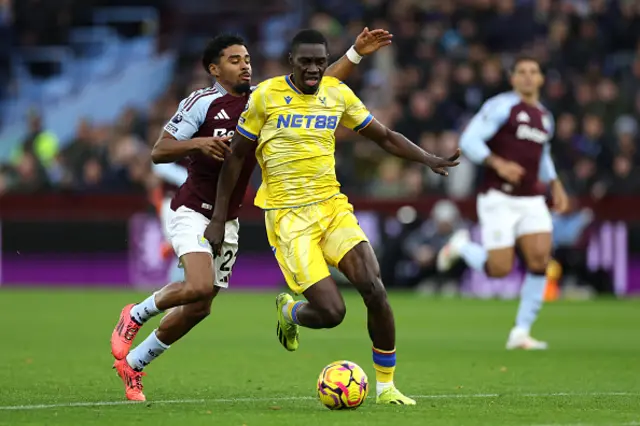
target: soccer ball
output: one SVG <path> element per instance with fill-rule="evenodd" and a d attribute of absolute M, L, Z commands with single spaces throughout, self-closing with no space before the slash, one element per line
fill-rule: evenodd
<path fill-rule="evenodd" d="M 369 384 L 366 373 L 356 364 L 352 362 L 343 360 L 334 362 L 325 367 L 318 378 L 317 389 L 320 400 L 324 406 L 332 410 L 350 409 L 354 409 L 360 406 L 364 401 L 367 396 Z"/>

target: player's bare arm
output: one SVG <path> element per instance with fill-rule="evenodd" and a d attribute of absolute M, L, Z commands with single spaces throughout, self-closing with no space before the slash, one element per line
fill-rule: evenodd
<path fill-rule="evenodd" d="M 551 182 L 551 191 L 553 206 L 553 210 L 558 213 L 561 214 L 567 213 L 569 209 L 569 198 L 563 185 L 561 181 L 557 178 Z"/>
<path fill-rule="evenodd" d="M 350 74 L 354 71 L 356 66 L 364 56 L 374 53 L 380 49 L 391 44 L 393 35 L 387 31 L 382 29 L 369 30 L 366 26 L 357 37 L 353 46 L 338 60 L 329 66 L 325 72 L 325 75 L 332 76 L 341 80 L 346 80 Z"/>
<path fill-rule="evenodd" d="M 230 152 L 230 148 L 227 144 L 230 138 L 229 136 L 221 137 L 213 137 L 195 138 L 187 140 L 178 140 L 166 131 L 164 131 L 154 146 L 151 154 L 152 160 L 155 164 L 172 163 L 182 159 L 196 152 L 200 152 L 219 161 L 223 161 L 225 157 L 225 152 Z"/>
<path fill-rule="evenodd" d="M 362 135 L 375 142 L 386 151 L 398 157 L 408 160 L 424 164 L 436 173 L 447 176 L 448 174 L 447 168 L 454 167 L 460 163 L 457 160 L 461 154 L 459 148 L 450 158 L 441 158 L 435 155 L 425 151 L 401 134 L 391 130 L 374 119 L 371 123 L 359 132 Z"/>
<path fill-rule="evenodd" d="M 251 151 L 256 142 L 249 139 L 238 132 L 234 136 L 231 143 L 231 153 L 225 160 L 221 169 L 218 181 L 216 201 L 212 218 L 204 233 L 204 237 L 210 242 L 212 249 L 214 255 L 219 255 L 224 238 L 225 221 L 231 195 L 235 187 L 244 163 L 245 158 Z"/>

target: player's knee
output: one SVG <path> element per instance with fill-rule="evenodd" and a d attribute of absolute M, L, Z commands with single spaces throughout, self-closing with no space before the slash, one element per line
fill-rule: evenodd
<path fill-rule="evenodd" d="M 387 293 L 379 277 L 374 277 L 366 285 L 360 288 L 365 288 L 367 289 L 361 292 L 365 306 L 370 310 L 376 311 L 385 309 L 388 305 L 388 300 Z"/>
<path fill-rule="evenodd" d="M 538 254 L 540 255 L 531 256 L 527 261 L 527 270 L 532 273 L 541 275 L 545 275 L 549 260 L 549 255 L 545 254 Z"/>
<path fill-rule="evenodd" d="M 496 278 L 503 278 L 507 276 L 511 273 L 512 269 L 512 264 L 504 262 L 487 262 L 486 268 L 486 272 L 489 277 Z"/>
<path fill-rule="evenodd" d="M 196 280 L 186 281 L 185 292 L 185 298 L 187 301 L 187 303 L 191 303 L 199 301 L 211 299 L 215 294 L 215 289 L 213 279 L 200 279 Z"/>
<path fill-rule="evenodd" d="M 343 304 L 337 304 L 330 307 L 324 308 L 321 312 L 322 317 L 325 328 L 332 328 L 336 327 L 341 324 L 344 319 L 346 315 L 346 306 Z"/>
<path fill-rule="evenodd" d="M 358 268 L 356 272 L 353 276 L 353 283 L 358 289 L 363 299 L 364 303 L 368 309 L 373 310 L 382 309 L 388 304 L 386 291 L 380 277 L 379 267 L 377 262 L 370 264 L 363 263 L 361 268 Z"/>

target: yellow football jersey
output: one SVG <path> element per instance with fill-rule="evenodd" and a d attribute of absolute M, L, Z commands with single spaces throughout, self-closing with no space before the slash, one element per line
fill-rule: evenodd
<path fill-rule="evenodd" d="M 307 205 L 331 198 L 340 192 L 340 186 L 336 178 L 335 167 L 335 131 L 339 123 L 358 132 L 366 127 L 373 119 L 366 107 L 347 85 L 333 77 L 324 77 L 315 95 L 306 95 L 296 88 L 289 76 L 281 76 L 264 81 L 253 91 L 237 126 L 237 131 L 249 139 L 257 141 L 256 157 L 262 170 L 262 184 L 255 198 L 255 205 L 264 209 L 280 209 Z"/>

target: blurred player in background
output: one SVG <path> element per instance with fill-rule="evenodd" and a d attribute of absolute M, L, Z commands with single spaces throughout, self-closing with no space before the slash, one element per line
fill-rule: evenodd
<path fill-rule="evenodd" d="M 337 267 L 360 292 L 368 311 L 368 326 L 373 345 L 373 356 L 377 382 L 377 404 L 415 405 L 415 401 L 405 396 L 394 387 L 395 353 L 395 330 L 394 317 L 379 272 L 379 266 L 373 250 L 361 228 L 345 195 L 341 194 L 335 171 L 335 129 L 341 124 L 376 142 L 383 149 L 396 156 L 421 163 L 446 176 L 446 167 L 455 166 L 459 152 L 450 159 L 442 159 L 426 152 L 400 134 L 390 130 L 374 119 L 367 109 L 346 84 L 333 77 L 323 77 L 328 64 L 327 42 L 322 34 L 314 30 L 303 30 L 292 41 L 290 59 L 294 74 L 269 79 L 257 87 L 240 119 L 231 145 L 232 153 L 222 166 L 213 217 L 204 235 L 212 244 L 215 253 L 223 252 L 226 236 L 225 221 L 228 216 L 227 207 L 233 208 L 232 190 L 241 175 L 243 165 L 248 157 L 257 156 L 262 172 L 262 183 L 254 203 L 264 209 L 268 239 L 287 283 L 293 292 L 304 295 L 308 302 L 296 301 L 285 292 L 277 297 L 278 335 L 281 344 L 291 352 L 298 348 L 298 325 L 314 329 L 333 328 L 341 323 L 346 313 L 345 303 L 336 284 L 330 276 L 327 264 Z"/>
<path fill-rule="evenodd" d="M 549 141 L 554 131 L 553 117 L 540 103 L 540 90 L 544 81 L 539 63 L 532 58 L 522 57 L 515 61 L 511 77 L 513 91 L 498 95 L 486 101 L 477 115 L 473 117 L 460 139 L 460 146 L 464 154 L 473 161 L 486 167 L 484 187 L 477 199 L 477 210 L 481 228 L 482 246 L 471 241 L 467 229 L 457 232 L 439 254 L 438 265 L 440 270 L 449 270 L 460 257 L 472 268 L 486 273 L 489 277 L 504 277 L 510 273 L 514 264 L 516 246 L 521 250 L 527 270 L 521 292 L 521 299 L 515 322 L 506 344 L 507 349 L 519 348 L 533 350 L 547 349 L 548 345 L 531 337 L 530 330 L 542 306 L 546 283 L 545 274 L 552 250 L 552 219 L 539 181 L 550 185 L 554 208 L 559 214 L 568 210 L 568 199 L 562 183 L 558 178 L 550 153 Z"/>
<path fill-rule="evenodd" d="M 161 248 L 161 254 L 164 259 L 173 258 L 168 273 L 168 282 L 182 281 L 184 277 L 183 269 L 179 265 L 179 260 L 174 252 L 170 242 L 169 229 L 171 214 L 171 204 L 172 200 L 179 188 L 186 182 L 188 175 L 187 167 L 188 163 L 185 158 L 175 163 L 153 164 L 153 173 L 160 178 L 161 182 L 159 186 L 153 191 L 151 197 L 161 223 L 166 242 Z"/>
<path fill-rule="evenodd" d="M 251 175 L 256 165 L 255 154 L 248 155 L 240 167 L 239 177 L 229 189 L 230 199 L 225 206 L 225 237 L 220 255 L 212 259 L 212 248 L 204 237 L 216 200 L 216 190 L 222 162 L 229 150 L 228 141 L 234 133 L 237 123 L 252 90 L 250 57 L 244 42 L 239 36 L 221 35 L 212 40 L 205 50 L 203 57 L 203 67 L 217 80 L 213 87 L 199 90 L 181 102 L 178 111 L 167 124 L 152 153 L 153 163 L 172 163 L 188 157 L 188 177 L 173 198 L 170 206 L 168 232 L 171 243 L 185 270 L 185 279 L 169 284 L 140 303 L 124 306 L 111 338 L 111 351 L 116 360 L 114 365 L 125 386 L 126 397 L 131 400 L 146 400 L 142 390 L 142 369 L 159 356 L 192 328 L 209 315 L 212 302 L 220 288 L 226 288 L 237 255 L 239 226 L 238 213 Z M 369 31 L 366 27 L 349 51 L 349 55 L 339 59 L 326 71 L 341 79 L 346 79 L 363 56 L 391 43 L 391 35 L 383 30 Z M 145 340 L 129 353 L 131 345 L 141 326 L 152 317 L 168 310 L 157 330 L 153 330 Z"/>

